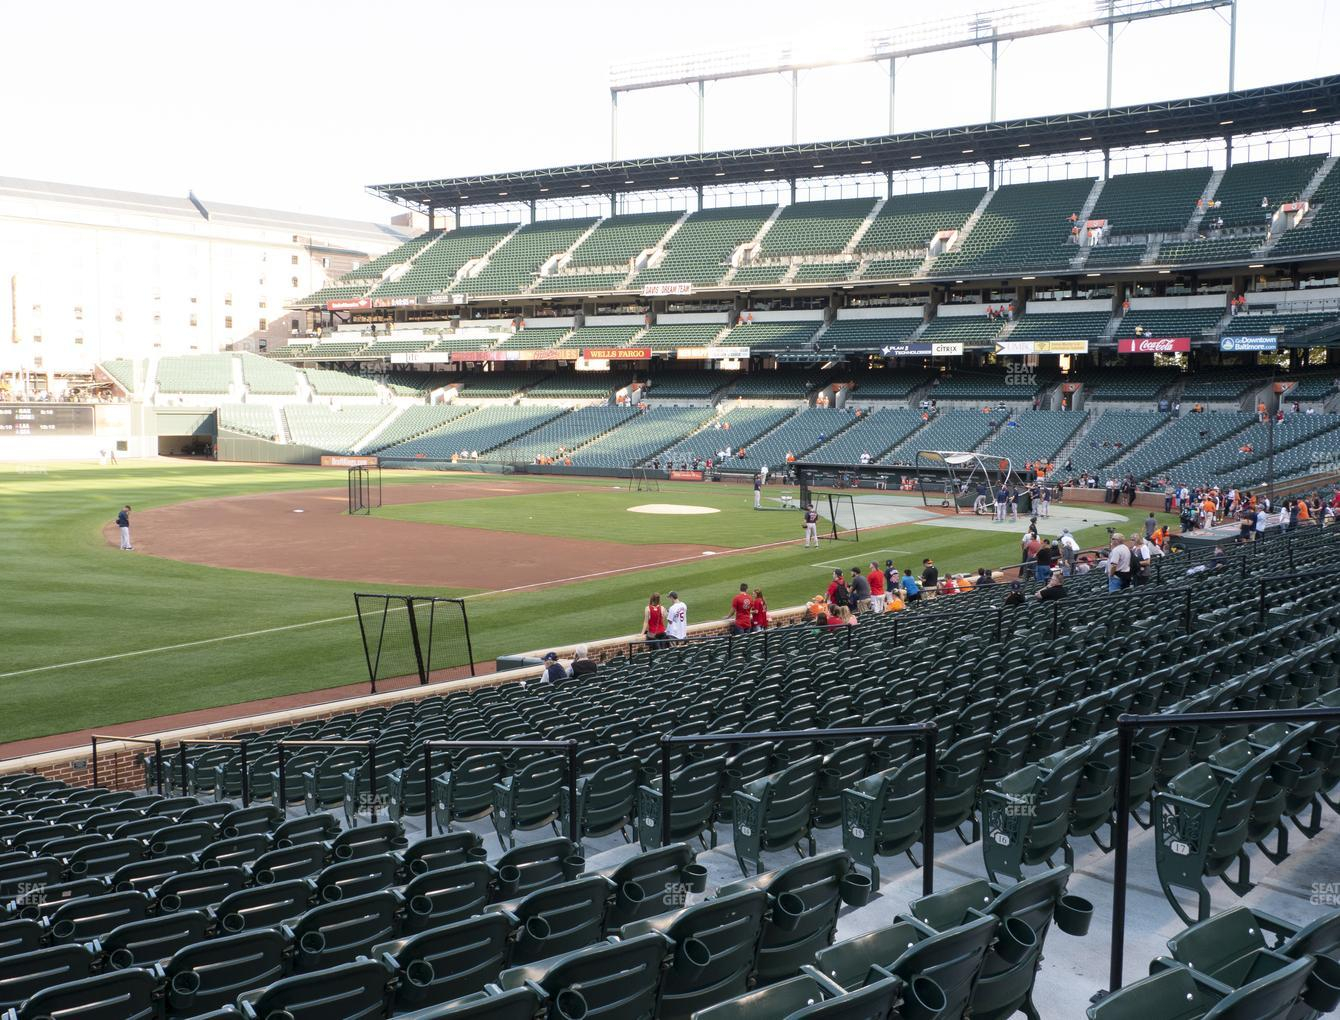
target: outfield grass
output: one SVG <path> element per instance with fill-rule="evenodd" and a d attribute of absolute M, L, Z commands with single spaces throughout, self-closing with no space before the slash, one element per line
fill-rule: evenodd
<path fill-rule="evenodd" d="M 39 477 L 0 467 L 0 524 L 5 540 L 4 657 L 0 663 L 0 742 L 363 681 L 366 674 L 351 595 L 357 584 L 206 567 L 122 552 L 106 544 L 101 532 L 124 502 L 142 510 L 199 498 L 344 485 L 344 471 L 171 463 L 111 468 L 61 468 Z M 817 552 L 795 544 L 543 589 L 502 595 L 468 594 L 476 658 L 637 631 L 648 592 L 677 589 L 690 607 L 690 623 L 725 615 L 729 598 L 741 581 L 763 588 L 771 606 L 795 605 L 822 588 L 832 564 L 866 563 L 875 555 L 911 565 L 930 555 L 946 571 L 1015 561 L 1018 528 L 998 533 L 918 526 L 863 532 L 861 543 L 827 543 Z M 690 502 L 723 507 L 721 513 L 697 518 L 642 517 L 624 512 L 631 494 L 608 491 L 609 482 L 592 481 L 589 493 L 573 494 L 580 515 L 563 523 L 564 493 L 420 505 L 445 509 L 453 524 L 466 503 L 471 514 L 514 514 L 510 529 L 611 539 L 749 546 L 800 536 L 796 514 L 752 512 L 749 491 L 686 483 L 635 495 L 635 502 Z M 467 480 L 447 473 L 386 472 L 387 486 Z M 143 650 L 149 653 L 95 663 L 82 660 Z M 1078 535 L 1083 543 L 1102 539 L 1103 528 Z M 884 554 L 887 548 L 912 550 L 907 554 Z M 460 594 L 421 588 L 419 594 Z M 169 646 L 220 639 L 183 648 Z"/>

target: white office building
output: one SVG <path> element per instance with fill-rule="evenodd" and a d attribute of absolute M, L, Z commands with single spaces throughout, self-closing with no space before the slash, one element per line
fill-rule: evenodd
<path fill-rule="evenodd" d="M 0 182 L 0 377 L 22 372 L 36 379 L 86 375 L 100 360 L 240 350 L 260 351 L 281 344 L 306 325 L 303 314 L 285 307 L 355 266 L 389 250 L 419 231 L 405 217 L 381 224 L 222 204 L 194 196 L 170 197 L 6 178 Z"/>

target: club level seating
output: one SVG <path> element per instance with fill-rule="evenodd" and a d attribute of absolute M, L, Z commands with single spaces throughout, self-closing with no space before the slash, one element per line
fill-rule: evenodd
<path fill-rule="evenodd" d="M 308 350 L 305 356 L 315 360 L 344 360 L 358 355 L 367 346 L 367 341 L 362 339 L 347 339 L 348 334 L 338 334 L 324 339 Z"/>
<path fill-rule="evenodd" d="M 985 189 L 973 188 L 893 196 L 889 198 L 874 219 L 870 227 L 857 243 L 857 250 L 864 252 L 925 250 L 938 230 L 960 229 L 985 195 Z M 917 258 L 907 273 L 882 271 L 878 274 L 891 276 L 910 275 L 921 262 Z M 873 275 L 868 268 L 865 277 Z"/>
<path fill-rule="evenodd" d="M 859 464 L 863 454 L 867 454 L 870 462 L 878 462 L 881 456 L 895 446 L 905 441 L 912 433 L 924 425 L 920 410 L 904 408 L 877 409 L 857 419 L 847 428 L 822 445 L 807 453 L 807 459 L 826 463 Z"/>
<path fill-rule="evenodd" d="M 514 228 L 515 224 L 490 224 L 462 228 L 442 233 L 416 254 L 408 270 L 396 278 L 381 281 L 371 293 L 372 297 L 428 296 L 448 291 L 458 273 L 466 263 L 485 255 Z"/>
<path fill-rule="evenodd" d="M 929 372 L 919 369 L 903 368 L 899 363 L 882 370 L 874 369 L 852 374 L 853 391 L 849 398 L 859 404 L 867 400 L 890 400 L 905 399 L 929 381 Z"/>
<path fill-rule="evenodd" d="M 1270 251 L 1271 255 L 1289 255 L 1340 250 L 1340 175 L 1333 166 L 1310 200 L 1310 210 L 1304 222 L 1285 233 Z"/>
<path fill-rule="evenodd" d="M 763 237 L 760 246 L 761 253 L 766 256 L 838 254 L 874 207 L 875 201 L 870 198 L 857 199 L 799 202 L 785 206 Z"/>
<path fill-rule="evenodd" d="M 730 384 L 735 376 L 716 371 L 675 369 L 655 371 L 644 379 L 649 384 L 646 394 L 650 399 L 663 400 L 689 399 L 704 400 L 711 398 L 715 393 Z"/>
<path fill-rule="evenodd" d="M 784 351 L 790 349 L 809 349 L 815 335 L 823 324 L 816 320 L 787 322 L 782 321 L 751 322 L 733 327 L 721 342 L 725 346 L 740 346 L 763 351 Z"/>
<path fill-rule="evenodd" d="M 227 393 L 231 387 L 233 355 L 227 354 L 159 358 L 157 376 L 157 388 L 160 393 L 198 394 L 207 393 Z"/>
<path fill-rule="evenodd" d="M 776 284 L 781 282 L 782 278 L 786 275 L 790 267 L 788 263 L 773 263 L 771 264 L 752 264 L 740 267 L 731 279 L 731 284 L 743 287 L 754 285 Z"/>
<path fill-rule="evenodd" d="M 934 342 L 959 342 L 979 346 L 989 344 L 1002 332 L 1008 322 L 1003 318 L 991 318 L 983 313 L 968 316 L 956 315 L 952 316 L 942 315 L 930 320 L 919 340 Z"/>
<path fill-rule="evenodd" d="M 978 410 L 968 409 L 945 409 L 931 417 L 930 421 L 907 440 L 899 444 L 882 457 L 880 462 L 887 464 L 914 464 L 916 452 L 922 450 L 941 450 L 972 451 L 992 433 L 992 419 Z"/>
<path fill-rule="evenodd" d="M 457 384 L 467 399 L 496 398 L 504 398 L 514 396 L 524 391 L 544 378 L 548 373 L 540 371 L 496 371 L 492 372 L 471 372 L 459 376 Z"/>
<path fill-rule="evenodd" d="M 1124 244 L 1117 243 L 1091 246 L 1084 264 L 1086 268 L 1095 269 L 1117 266 L 1137 266 L 1143 261 L 1148 246 L 1144 244 Z"/>
<path fill-rule="evenodd" d="M 647 328 L 645 332 L 638 342 L 639 346 L 647 347 L 655 351 L 673 350 L 682 347 L 697 347 L 720 346 L 718 339 L 724 327 L 717 323 L 690 323 L 668 324 L 658 323 Z"/>
<path fill-rule="evenodd" d="M 110 376 L 128 393 L 132 393 L 134 389 L 134 362 L 127 359 L 113 359 L 99 363 L 99 367 Z"/>
<path fill-rule="evenodd" d="M 270 395 L 291 395 L 296 393 L 297 385 L 297 372 L 289 366 L 271 360 L 247 353 L 240 354 L 243 379 L 250 393 Z"/>
<path fill-rule="evenodd" d="M 920 256 L 907 258 L 885 258 L 869 260 L 860 276 L 861 280 L 889 279 L 915 276 L 924 260 Z"/>
<path fill-rule="evenodd" d="M 640 288 L 651 283 L 684 282 L 704 286 L 718 284 L 729 268 L 728 261 L 735 249 L 753 239 L 777 206 L 773 205 L 708 208 L 691 214 L 665 245 L 665 258 L 657 267 L 641 270 L 634 279 L 634 288 Z"/>
<path fill-rule="evenodd" d="M 923 321 L 919 317 L 838 319 L 830 323 L 819 343 L 822 349 L 844 351 L 879 351 L 886 345 L 907 341 Z"/>
<path fill-rule="evenodd" d="M 823 371 L 808 369 L 779 369 L 775 371 L 746 374 L 735 377 L 725 392 L 726 397 L 753 399 L 801 399 L 825 381 Z"/>
<path fill-rule="evenodd" d="M 1008 185 L 996 191 L 971 231 L 958 249 L 938 256 L 933 271 L 938 274 L 1033 271 L 1065 268 L 1077 251 L 1069 241 L 1071 224 L 1067 218 L 1082 208 L 1095 181 L 1090 178 Z"/>
<path fill-rule="evenodd" d="M 351 405 L 336 409 L 322 405 L 285 405 L 283 412 L 289 433 L 293 442 L 339 453 L 349 453 L 359 441 L 389 415 L 391 408 L 383 406 Z"/>
<path fill-rule="evenodd" d="M 1322 154 L 1234 164 L 1226 171 L 1213 197 L 1218 206 L 1206 213 L 1207 217 L 1222 218 L 1226 227 L 1263 226 L 1281 205 L 1295 200 L 1326 158 Z M 1262 198 L 1268 199 L 1267 208 L 1262 208 Z"/>
<path fill-rule="evenodd" d="M 637 409 L 625 406 L 595 405 L 576 409 L 552 420 L 534 431 L 489 452 L 489 460 L 516 463 L 531 463 L 538 456 L 554 457 L 561 460 L 560 449 L 572 451 L 628 421 L 637 414 Z"/>
<path fill-rule="evenodd" d="M 572 331 L 567 327 L 526 326 L 503 339 L 498 345 L 498 349 L 522 349 L 545 350 L 557 348 L 562 345 L 564 340 Z"/>
<path fill-rule="evenodd" d="M 1158 395 L 1177 380 L 1177 370 L 1169 368 L 1142 368 L 1138 369 L 1088 368 L 1082 371 L 1082 382 L 1088 399 L 1099 401 L 1148 402 L 1157 399 Z"/>
<path fill-rule="evenodd" d="M 1010 403 L 1024 400 L 1031 401 L 1036 393 L 1049 381 L 1041 370 L 1035 373 L 1004 372 L 985 370 L 958 370 L 953 375 L 938 377 L 929 395 L 940 401 L 963 400 Z"/>
<path fill-rule="evenodd" d="M 696 433 L 687 437 L 666 451 L 666 457 L 677 463 L 690 462 L 695 459 L 720 461 L 719 453 L 723 450 L 737 451 L 742 446 L 747 449 L 761 436 L 771 431 L 795 413 L 792 409 L 739 407 L 718 416 L 708 425 Z M 729 428 L 717 428 L 716 425 L 729 425 Z"/>
<path fill-rule="evenodd" d="M 1092 312 L 1062 313 L 1027 310 L 1016 322 L 1009 334 L 1009 340 L 1087 340 L 1093 343 L 1100 339 L 1110 319 L 1108 312 Z"/>
<path fill-rule="evenodd" d="M 431 432 L 452 421 L 472 412 L 475 408 L 462 404 L 445 404 L 441 405 L 418 405 L 405 408 L 362 452 L 373 453 Z"/>
<path fill-rule="evenodd" d="M 594 325 L 578 327 L 564 340 L 563 346 L 570 348 L 614 348 L 633 346 L 634 337 L 645 327 L 638 325 Z"/>
<path fill-rule="evenodd" d="M 450 374 L 407 370 L 394 370 L 386 373 L 383 378 L 385 384 L 395 395 L 408 396 L 422 395 L 448 384 L 453 378 Z"/>
<path fill-rule="evenodd" d="M 1253 388 L 1265 385 L 1267 377 L 1266 370 L 1260 367 L 1242 366 L 1238 367 L 1213 367 L 1204 369 L 1187 379 L 1182 389 L 1182 400 L 1184 404 L 1199 402 L 1238 402 Z"/>
<path fill-rule="evenodd" d="M 1332 373 L 1326 373 L 1321 375 L 1304 376 L 1296 380 L 1296 385 L 1286 393 L 1285 399 L 1293 401 L 1325 401 L 1337 390 L 1336 379 Z"/>
<path fill-rule="evenodd" d="M 1293 312 L 1283 309 L 1240 312 L 1231 318 L 1221 331 L 1221 336 L 1274 335 L 1284 335 L 1340 319 L 1340 311 Z"/>
<path fill-rule="evenodd" d="M 526 392 L 529 397 L 552 399 L 608 399 L 615 391 L 632 383 L 632 374 L 624 372 L 560 372 L 539 381 Z"/>
<path fill-rule="evenodd" d="M 1188 169 L 1122 174 L 1111 177 L 1105 183 L 1090 218 L 1108 220 L 1113 235 L 1181 232 L 1196 212 L 1196 201 L 1203 193 L 1212 175 L 1211 167 L 1197 167 Z"/>
<path fill-rule="evenodd" d="M 218 424 L 219 428 L 274 440 L 276 432 L 276 422 L 273 409 L 269 405 L 251 404 L 224 404 L 218 408 Z"/>
<path fill-rule="evenodd" d="M 1094 473 L 1116 460 L 1128 449 L 1151 435 L 1168 421 L 1168 415 L 1153 411 L 1141 411 L 1118 409 L 1108 409 L 1100 412 L 1081 436 L 1069 457 L 1070 466 L 1067 474 Z"/>
<path fill-rule="evenodd" d="M 1169 264 L 1194 263 L 1234 262 L 1246 260 L 1265 240 L 1264 233 L 1243 236 L 1221 237 L 1185 242 L 1164 242 L 1158 250 L 1157 262 Z"/>
<path fill-rule="evenodd" d="M 426 351 L 433 347 L 437 338 L 424 335 L 418 336 L 402 336 L 380 337 L 371 343 L 363 350 L 362 355 L 366 357 L 388 357 L 395 353 L 409 353 Z"/>
<path fill-rule="evenodd" d="M 463 451 L 485 453 L 490 450 L 502 446 L 564 414 L 561 408 L 540 406 L 508 406 L 485 406 L 446 423 L 434 431 L 381 450 L 379 456 L 386 460 L 420 459 L 449 461 L 453 455 Z"/>
<path fill-rule="evenodd" d="M 540 278 L 534 289 L 534 293 L 560 293 L 593 292 L 607 293 L 620 290 L 629 273 L 625 270 L 610 272 L 566 272 L 554 273 Z"/>
<path fill-rule="evenodd" d="M 1115 333 L 1115 338 L 1122 339 L 1140 336 L 1153 337 L 1190 337 L 1194 343 L 1214 327 L 1224 313 L 1224 308 L 1212 307 L 1208 308 L 1156 309 L 1133 308 L 1124 314 Z"/>
<path fill-rule="evenodd" d="M 434 352 L 476 351 L 492 349 L 503 338 L 504 334 L 491 332 L 483 333 L 464 331 L 460 333 L 450 333 L 438 336 L 427 350 Z"/>
<path fill-rule="evenodd" d="M 645 250 L 654 247 L 680 217 L 680 213 L 673 211 L 616 215 L 602 220 L 593 232 L 574 250 L 568 263 L 569 267 L 622 266 Z"/>
<path fill-rule="evenodd" d="M 675 408 L 653 407 L 638 415 L 622 426 L 594 440 L 575 453 L 572 459 L 575 465 L 609 468 L 630 467 L 644 462 L 667 448 L 675 445 L 685 437 L 699 428 L 711 415 L 707 408 Z"/>
<path fill-rule="evenodd" d="M 1157 478 L 1174 465 L 1185 460 L 1246 428 L 1254 419 L 1253 415 L 1236 412 L 1204 412 L 1187 414 L 1173 420 L 1159 432 L 1158 442 L 1152 442 L 1126 454 L 1108 467 L 1106 473 L 1109 477 L 1120 478 L 1131 475 L 1138 481 Z"/>
<path fill-rule="evenodd" d="M 1012 416 L 982 448 L 983 453 L 1010 459 L 1016 465 L 1038 460 L 1053 461 L 1065 445 L 1083 425 L 1087 417 L 1087 412 L 1063 411 L 1023 410 Z"/>
<path fill-rule="evenodd" d="M 386 271 L 393 267 L 410 261 L 421 251 L 442 235 L 442 231 L 426 231 L 389 252 L 376 257 L 344 274 L 339 281 L 343 283 L 380 280 Z"/>
<path fill-rule="evenodd" d="M 798 269 L 794 279 L 794 283 L 801 284 L 846 281 L 856 269 L 859 263 L 853 261 L 802 264 Z"/>
<path fill-rule="evenodd" d="M 343 372 L 329 370 L 308 368 L 303 371 L 312 390 L 320 396 L 375 396 L 377 392 L 377 385 L 372 379 Z"/>
<path fill-rule="evenodd" d="M 313 306 L 319 308 L 324 308 L 327 302 L 349 300 L 360 298 L 366 295 L 369 284 L 361 283 L 341 284 L 329 285 L 321 288 L 296 303 L 300 306 Z"/>

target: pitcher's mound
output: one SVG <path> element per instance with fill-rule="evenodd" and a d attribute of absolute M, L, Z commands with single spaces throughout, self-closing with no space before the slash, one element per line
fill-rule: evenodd
<path fill-rule="evenodd" d="M 712 514 L 720 512 L 717 508 L 698 506 L 674 504 L 652 503 L 654 504 L 644 504 L 628 508 L 629 512 L 648 514 L 671 515 L 701 515 Z"/>

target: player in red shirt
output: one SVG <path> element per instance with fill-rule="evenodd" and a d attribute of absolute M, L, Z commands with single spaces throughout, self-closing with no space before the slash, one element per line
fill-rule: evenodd
<path fill-rule="evenodd" d="M 870 588 L 872 602 L 875 606 L 876 611 L 881 611 L 885 601 L 885 576 L 883 571 L 876 562 L 872 561 L 867 578 Z"/>
<path fill-rule="evenodd" d="M 732 612 L 728 618 L 733 618 L 732 634 L 741 634 L 748 633 L 752 627 L 753 602 L 749 594 L 749 588 L 747 583 L 741 583 L 738 594 L 732 599 L 731 608 Z"/>
<path fill-rule="evenodd" d="M 753 603 L 751 613 L 752 629 L 756 631 L 767 629 L 768 624 L 767 605 L 761 590 L 756 588 L 753 595 Z"/>

